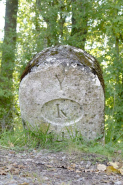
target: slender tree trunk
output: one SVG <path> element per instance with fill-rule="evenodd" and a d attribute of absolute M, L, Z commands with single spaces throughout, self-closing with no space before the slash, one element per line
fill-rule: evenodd
<path fill-rule="evenodd" d="M 67 7 L 62 0 L 61 2 L 60 0 L 59 5 L 59 22 L 58 20 L 59 26 L 59 37 L 60 35 L 59 39 L 60 37 L 60 42 L 62 42 L 64 33 L 64 27 L 66 16 L 64 12 L 66 12 Z"/>
<path fill-rule="evenodd" d="M 53 45 L 57 45 L 58 44 L 57 27 L 57 14 L 58 12 L 56 10 L 57 4 L 58 6 L 58 2 L 57 0 L 49 1 L 42 2 L 41 0 L 36 0 L 37 11 L 38 11 L 36 15 L 37 16 L 39 16 L 36 18 L 38 21 L 38 18 L 41 15 L 46 23 L 47 23 L 47 28 L 45 34 L 44 44 L 45 42 L 47 43 L 46 46 L 49 47 Z M 37 20 L 37 22 L 36 31 L 38 27 L 39 30 L 39 24 Z M 41 33 L 41 30 L 40 31 Z"/>
<path fill-rule="evenodd" d="M 72 41 L 72 45 L 73 45 L 82 49 L 84 49 L 86 40 L 87 30 L 87 23 L 88 19 L 85 4 L 85 0 L 72 0 L 72 26 L 71 37 L 73 38 Z"/>
<path fill-rule="evenodd" d="M 42 29 L 40 21 L 40 18 L 42 9 L 41 5 L 42 7 L 41 2 L 43 1 L 39 0 L 36 0 L 35 8 L 36 6 L 35 11 L 35 22 L 34 20 L 35 28 L 35 36 L 36 44 L 37 48 L 36 46 L 36 52 L 39 52 L 45 47 L 46 43 L 45 45 L 45 40 L 43 34 L 41 33 L 44 33 L 44 29 L 43 31 Z"/>
<path fill-rule="evenodd" d="M 117 62 L 118 64 L 120 62 L 119 57 L 119 40 L 115 35 L 115 53 L 116 57 L 115 58 L 117 59 L 115 59 Z M 117 84 L 119 87 L 119 70 L 118 68 L 118 73 L 116 77 Z"/>
<path fill-rule="evenodd" d="M 2 57 L 0 73 L 0 87 L 1 91 L 0 96 L 0 103 L 1 107 L 0 112 L 0 130 L 6 129 L 10 129 L 12 125 L 12 116 L 13 98 L 13 77 L 14 65 L 15 57 L 16 39 L 16 32 L 17 16 L 18 4 L 18 0 L 6 0 L 6 4 L 5 21 L 4 34 L 4 38 L 2 50 Z"/>

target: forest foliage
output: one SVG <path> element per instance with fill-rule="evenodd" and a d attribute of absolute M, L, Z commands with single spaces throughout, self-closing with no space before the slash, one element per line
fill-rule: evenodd
<path fill-rule="evenodd" d="M 20 76 L 29 60 L 38 52 L 47 47 L 60 44 L 68 44 L 85 50 L 97 58 L 103 70 L 103 74 L 105 82 L 105 120 L 106 142 L 114 141 L 118 141 L 123 138 L 123 58 L 123 9 L 122 0 L 18 0 L 6 0 L 6 9 L 10 14 L 10 21 L 5 14 L 5 25 L 8 24 L 9 27 L 7 31 L 5 26 L 4 31 L 4 40 L 0 42 L 0 68 L 1 66 L 0 75 L 0 124 L 1 130 L 8 128 L 12 128 L 20 121 L 20 114 L 18 98 L 18 91 L 20 80 Z M 9 3 L 7 8 L 8 1 Z"/>

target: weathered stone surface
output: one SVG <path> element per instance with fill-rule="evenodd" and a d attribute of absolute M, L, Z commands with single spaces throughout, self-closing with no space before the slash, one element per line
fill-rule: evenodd
<path fill-rule="evenodd" d="M 35 56 L 30 62 L 22 75 L 22 79 L 20 84 L 19 93 L 19 98 L 22 118 L 31 129 L 36 129 L 40 127 L 44 129 L 49 125 L 49 131 L 53 131 L 57 133 L 61 136 L 64 134 L 65 137 L 69 135 L 68 130 L 73 133 L 78 132 L 82 134 L 84 138 L 90 139 L 94 139 L 99 136 L 104 134 L 104 83 L 101 70 L 99 65 L 95 58 L 88 54 L 82 50 L 69 46 L 58 46 L 46 49 Z"/>

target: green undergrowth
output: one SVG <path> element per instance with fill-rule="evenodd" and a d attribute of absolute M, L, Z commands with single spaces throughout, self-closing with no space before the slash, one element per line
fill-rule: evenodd
<path fill-rule="evenodd" d="M 91 153 L 100 154 L 108 157 L 108 158 L 112 157 L 116 157 L 123 158 L 123 143 L 121 142 L 117 143 L 111 142 L 104 144 L 101 143 L 97 140 L 93 141 L 89 141 L 89 142 L 84 140 L 81 135 L 75 135 L 77 136 L 70 135 L 69 139 L 64 138 L 60 140 L 58 135 L 51 133 L 49 133 L 49 135 L 47 130 L 45 133 L 40 130 L 41 131 L 33 131 L 25 130 L 17 128 L 13 131 L 4 131 L 0 136 L 0 147 L 1 147 L 17 151 L 31 150 L 35 149 L 37 150 L 46 149 L 52 152 L 66 151 L 69 152 L 80 152 Z"/>

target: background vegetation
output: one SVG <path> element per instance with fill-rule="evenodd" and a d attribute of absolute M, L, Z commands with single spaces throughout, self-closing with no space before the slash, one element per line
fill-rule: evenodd
<path fill-rule="evenodd" d="M 21 124 L 18 97 L 18 92 L 20 80 L 20 76 L 27 63 L 33 56 L 35 54 L 45 48 L 53 45 L 62 44 L 67 44 L 84 49 L 89 53 L 96 57 L 102 67 L 104 76 L 105 84 L 105 119 L 106 143 L 116 142 L 117 143 L 123 141 L 123 58 L 123 7 L 122 0 L 6 0 L 6 11 L 5 18 L 4 37 L 3 41 L 0 41 L 0 129 L 2 133 L 1 138 L 5 130 L 15 131 L 16 129 L 22 129 Z M 18 137 L 17 141 L 19 141 Z"/>

